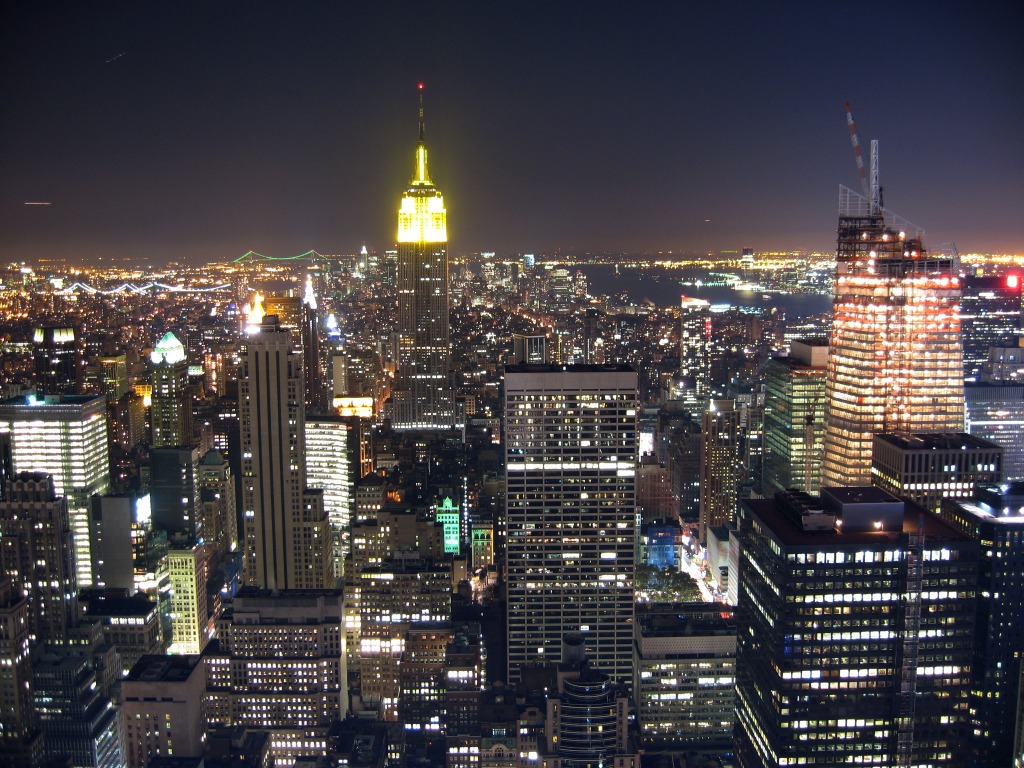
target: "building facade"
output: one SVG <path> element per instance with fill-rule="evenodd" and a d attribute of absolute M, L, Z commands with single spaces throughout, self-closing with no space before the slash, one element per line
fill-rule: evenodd
<path fill-rule="evenodd" d="M 771 359 L 765 369 L 765 408 L 764 423 L 763 488 L 766 493 L 795 488 L 815 495 L 820 490 L 821 457 L 826 370 L 828 354 L 827 342 L 814 340 L 792 341 L 789 357 Z"/>
<path fill-rule="evenodd" d="M 852 764 L 963 766 L 968 720 L 979 545 L 932 515 L 877 488 L 830 488 L 815 497 L 795 491 L 776 494 L 774 499 L 744 500 L 740 526 L 741 554 L 738 608 L 736 757 L 739 767 Z"/>
<path fill-rule="evenodd" d="M 397 238 L 398 248 L 397 284 L 399 305 L 398 326 L 398 363 L 393 391 L 394 405 L 393 428 L 405 430 L 441 430 L 453 428 L 455 421 L 454 399 L 450 379 L 449 295 L 446 210 L 443 196 L 429 177 L 424 130 L 421 86 L 419 133 L 414 174 L 403 197 L 399 213 Z"/>
<path fill-rule="evenodd" d="M 900 433 L 876 435 L 873 443 L 872 484 L 897 496 L 906 497 L 934 513 L 938 512 L 943 499 L 968 499 L 973 497 L 976 485 L 997 483 L 1002 480 L 1003 447 L 965 433 Z"/>
<path fill-rule="evenodd" d="M 269 589 L 321 589 L 333 585 L 330 522 L 324 508 L 322 491 L 307 488 L 303 373 L 301 355 L 292 350 L 290 333 L 278 323 L 276 315 L 266 315 L 258 331 L 248 337 L 239 380 L 239 406 L 241 439 L 244 542 L 244 582 Z"/>
<path fill-rule="evenodd" d="M 635 485 L 637 454 L 637 373 L 627 366 L 530 366 L 508 367 L 505 379 L 508 677 L 513 684 L 519 681 L 523 665 L 559 659 L 563 634 L 572 631 L 584 633 L 588 657 L 615 681 L 631 678 L 636 524 Z"/>
<path fill-rule="evenodd" d="M 28 472 L 49 474 L 53 479 L 55 495 L 67 498 L 74 545 L 78 587 L 84 588 L 92 585 L 89 519 L 89 499 L 94 494 L 105 494 L 109 488 L 109 462 L 105 398 L 101 395 L 58 395 L 39 397 L 31 395 L 0 401 L 0 433 L 10 435 L 12 471 L 16 473 Z"/>
<path fill-rule="evenodd" d="M 963 370 L 958 306 L 961 295 L 956 257 L 926 252 L 919 231 L 844 188 L 839 221 L 836 274 L 825 402 L 822 484 L 828 486 L 869 485 L 873 434 L 898 431 L 922 432 L 931 431 L 959 432 L 964 430 Z"/>

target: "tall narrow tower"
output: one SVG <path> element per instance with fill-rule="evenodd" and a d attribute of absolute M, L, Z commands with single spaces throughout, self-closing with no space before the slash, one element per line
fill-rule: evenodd
<path fill-rule="evenodd" d="M 632 675 L 636 515 L 635 484 L 637 445 L 637 372 L 624 365 L 590 366 L 519 365 L 506 368 L 505 405 L 507 564 L 507 636 L 508 682 L 519 684 L 524 666 L 559 661 L 563 636 L 568 632 L 583 632 L 588 659 L 617 681 Z"/>
<path fill-rule="evenodd" d="M 885 432 L 961 432 L 964 428 L 964 401 L 959 311 L 960 287 L 955 256 L 927 253 L 921 239 L 923 232 L 884 209 L 876 191 L 870 201 L 841 186 L 833 322 L 826 382 L 822 478 L 822 486 L 871 485 L 872 435 Z M 877 190 L 877 154 L 873 146 L 872 188 Z"/>
<path fill-rule="evenodd" d="M 244 520 L 244 566 L 246 583 L 269 589 L 325 589 L 333 586 L 330 529 L 321 491 L 306 488 L 304 386 L 301 354 L 292 350 L 290 332 L 279 325 L 277 315 L 266 315 L 257 333 L 248 338 L 239 383 L 239 414 L 240 418 Z"/>
<path fill-rule="evenodd" d="M 428 175 L 427 152 L 424 136 L 422 89 L 420 84 L 419 135 L 413 177 L 403 197 L 399 212 L 397 241 L 398 245 L 399 355 L 395 385 L 393 428 L 403 430 L 442 430 L 452 428 L 455 420 L 454 403 L 449 377 L 450 354 L 448 266 L 446 213 L 443 197 Z"/>

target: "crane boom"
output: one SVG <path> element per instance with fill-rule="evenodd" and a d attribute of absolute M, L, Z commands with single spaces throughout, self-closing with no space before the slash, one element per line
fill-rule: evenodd
<path fill-rule="evenodd" d="M 844 102 L 847 123 L 850 135 L 851 142 L 864 196 L 864 198 L 870 200 L 871 197 L 868 185 L 867 175 L 862 155 L 862 152 L 857 131 L 849 102 Z"/>

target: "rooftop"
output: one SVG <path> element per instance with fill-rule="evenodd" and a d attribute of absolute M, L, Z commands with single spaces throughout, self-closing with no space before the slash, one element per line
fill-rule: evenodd
<path fill-rule="evenodd" d="M 874 438 L 905 450 L 974 450 L 995 449 L 1000 448 L 996 444 L 965 432 L 936 432 L 920 433 L 899 432 L 895 433 L 876 434 Z"/>

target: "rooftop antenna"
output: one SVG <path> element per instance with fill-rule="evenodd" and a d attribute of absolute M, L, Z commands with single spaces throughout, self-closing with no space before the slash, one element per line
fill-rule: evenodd
<path fill-rule="evenodd" d="M 419 141 L 423 143 L 425 134 L 424 127 L 424 113 L 423 98 L 424 84 L 420 82 L 418 86 L 419 94 Z"/>
<path fill-rule="evenodd" d="M 879 185 L 879 144 L 878 140 L 871 140 L 870 147 L 870 163 L 871 167 L 870 174 L 870 209 L 872 214 L 878 214 L 882 208 L 882 191 Z"/>

